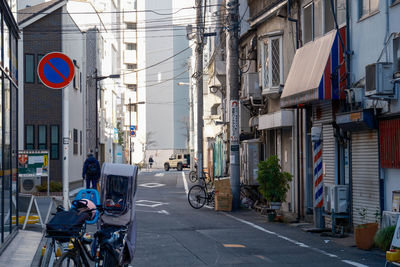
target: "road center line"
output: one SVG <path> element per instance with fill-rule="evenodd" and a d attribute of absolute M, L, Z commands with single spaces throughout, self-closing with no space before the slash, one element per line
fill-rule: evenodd
<path fill-rule="evenodd" d="M 261 231 L 266 232 L 264 233 L 270 234 L 294 244 L 301 247 L 310 249 L 330 257 L 340 259 L 337 255 L 329 253 L 323 250 L 317 248 L 311 247 L 303 243 L 284 236 L 274 232 L 266 229 L 253 223 L 247 221 L 226 213 L 224 213 L 226 216 L 231 218 L 237 221 L 241 222 Z M 352 261 L 348 260 L 342 260 L 341 258 L 341 261 L 350 265 L 356 266 L 359 267 L 367 267 L 369 266 L 365 265 Z"/>
<path fill-rule="evenodd" d="M 182 173 L 182 177 L 185 189 L 186 195 L 188 195 L 188 185 L 185 177 L 185 173 L 184 172 L 180 172 Z"/>

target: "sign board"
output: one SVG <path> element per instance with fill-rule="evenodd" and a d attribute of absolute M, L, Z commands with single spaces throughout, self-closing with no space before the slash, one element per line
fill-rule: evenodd
<path fill-rule="evenodd" d="M 397 222 L 394 235 L 393 234 L 392 244 L 391 242 L 391 247 L 393 247 L 400 248 L 400 217 L 399 215 Z"/>
<path fill-rule="evenodd" d="M 38 75 L 43 84 L 48 87 L 52 89 L 61 89 L 65 87 L 73 80 L 75 72 L 74 65 L 72 61 L 69 57 L 62 53 L 57 52 L 53 52 L 44 56 L 40 61 L 37 69 Z"/>
<path fill-rule="evenodd" d="M 130 128 L 130 136 L 132 137 L 136 137 L 136 133 L 137 127 L 135 125 L 131 125 Z"/>
<path fill-rule="evenodd" d="M 40 150 L 28 150 L 24 151 L 19 151 L 18 158 L 18 169 L 20 177 L 29 177 L 48 176 L 49 172 L 48 151 Z"/>
<path fill-rule="evenodd" d="M 231 100 L 231 113 L 232 115 L 231 120 L 230 137 L 231 145 L 239 145 L 239 104 L 237 100 Z"/>
<path fill-rule="evenodd" d="M 114 128 L 113 142 L 116 143 L 118 143 L 119 135 L 119 133 L 118 128 Z"/>

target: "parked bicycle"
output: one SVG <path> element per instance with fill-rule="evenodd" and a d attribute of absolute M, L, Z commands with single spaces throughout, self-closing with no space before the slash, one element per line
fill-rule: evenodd
<path fill-rule="evenodd" d="M 195 170 L 190 171 L 189 174 L 189 182 L 190 180 L 193 184 L 194 183 L 198 180 L 197 165 L 197 163 L 194 167 Z M 202 173 L 202 177 L 205 177 L 206 180 L 209 176 L 208 173 L 203 171 Z"/>
<path fill-rule="evenodd" d="M 188 195 L 188 201 L 191 207 L 195 209 L 199 209 L 203 207 L 205 205 L 211 205 L 213 208 L 215 205 L 215 195 L 214 180 L 222 178 L 223 177 L 218 176 L 213 179 L 206 179 L 208 178 L 203 176 L 201 177 L 200 178 L 200 184 L 193 185 L 190 189 Z"/>
<path fill-rule="evenodd" d="M 133 259 L 135 249 L 136 237 L 136 232 L 135 197 L 137 186 L 137 167 L 128 165 L 107 163 L 103 165 L 102 174 L 102 201 L 101 205 L 95 205 L 91 200 L 85 199 L 79 199 L 73 201 L 71 210 L 67 211 L 60 208 L 53 218 L 47 225 L 47 237 L 52 237 L 52 245 L 56 242 L 60 244 L 64 248 L 64 252 L 56 261 L 55 266 L 84 266 L 86 267 L 93 266 L 88 263 L 93 262 L 96 267 L 102 267 L 127 266 Z M 94 234 L 94 238 L 88 237 L 86 233 L 86 223 L 94 218 L 98 217 L 100 229 Z M 99 216 L 97 211 L 100 211 Z"/>

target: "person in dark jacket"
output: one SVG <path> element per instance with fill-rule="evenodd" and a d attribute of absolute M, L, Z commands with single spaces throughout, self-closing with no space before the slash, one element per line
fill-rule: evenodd
<path fill-rule="evenodd" d="M 82 178 L 87 180 L 86 181 L 86 188 L 89 189 L 91 188 L 90 185 L 92 182 L 92 187 L 93 189 L 97 189 L 97 183 L 100 177 L 100 165 L 98 161 L 94 156 L 92 153 L 88 153 L 87 158 L 84 163 L 82 174 Z"/>

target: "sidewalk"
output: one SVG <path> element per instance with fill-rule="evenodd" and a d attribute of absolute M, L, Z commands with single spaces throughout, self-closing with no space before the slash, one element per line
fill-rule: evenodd
<path fill-rule="evenodd" d="M 42 238 L 42 233 L 33 231 L 19 230 L 19 232 L 16 236 L 11 242 L 3 253 L 0 257 L 0 267 L 26 267 L 31 266 L 31 263 L 34 257 Z"/>

